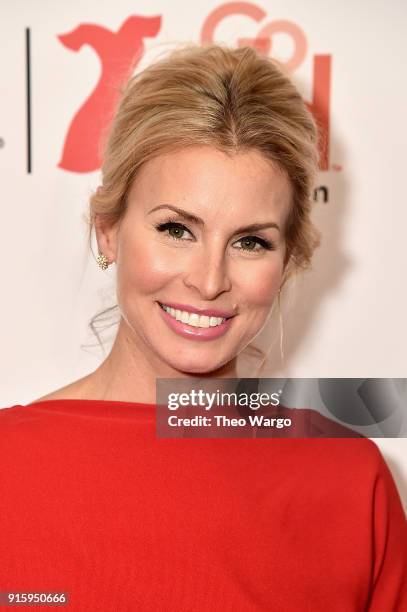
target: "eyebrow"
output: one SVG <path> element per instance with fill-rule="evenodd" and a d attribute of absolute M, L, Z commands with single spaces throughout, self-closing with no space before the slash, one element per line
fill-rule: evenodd
<path fill-rule="evenodd" d="M 193 214 L 178 207 L 171 205 L 167 204 L 163 204 L 156 207 L 151 210 L 148 214 L 150 214 L 158 210 L 163 209 L 168 209 L 172 210 L 190 222 L 194 223 L 202 227 L 205 225 L 203 220 L 199 217 Z M 275 228 L 279 231 L 281 231 L 277 223 L 273 222 L 268 222 L 264 223 L 256 223 L 241 227 L 236 230 L 235 233 L 252 232 L 258 231 L 262 229 L 271 228 Z"/>

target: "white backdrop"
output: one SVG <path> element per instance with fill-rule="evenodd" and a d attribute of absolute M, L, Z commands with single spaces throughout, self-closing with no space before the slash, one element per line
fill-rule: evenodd
<path fill-rule="evenodd" d="M 81 170 L 61 161 L 70 125 L 99 82 L 105 66 L 96 49 L 105 35 L 104 54 L 109 47 L 125 57 L 124 43 L 115 34 L 130 17 L 145 17 L 156 34 L 144 37 L 136 72 L 176 42 L 207 40 L 213 22 L 213 40 L 236 45 L 242 38 L 252 40 L 272 30 L 269 53 L 286 62 L 294 57 L 293 75 L 306 100 L 312 104 L 316 86 L 326 96 L 325 107 L 329 121 L 327 160 L 319 175 L 319 185 L 327 188 L 328 201 L 315 203 L 315 219 L 325 238 L 316 254 L 313 269 L 298 280 L 283 303 L 285 361 L 281 361 L 275 321 L 265 330 L 260 343 L 273 346 L 266 370 L 268 375 L 310 377 L 407 377 L 407 330 L 406 247 L 407 209 L 404 196 L 407 88 L 403 73 L 406 57 L 405 27 L 407 8 L 403 0 L 376 0 L 353 2 L 278 0 L 271 2 L 224 3 L 212 0 L 150 0 L 144 3 L 121 0 L 110 3 L 85 0 L 57 3 L 46 0 L 5 0 L 1 6 L 0 148 L 1 196 L 2 296 L 1 302 L 0 407 L 27 403 L 94 370 L 105 356 L 98 347 L 84 349 L 82 345 L 95 341 L 86 326 L 94 313 L 114 303 L 114 266 L 102 273 L 86 249 L 84 216 L 90 191 L 99 183 L 99 169 Z M 377 439 L 395 478 L 405 506 L 407 502 L 407 439 Z M 27 94 L 26 27 L 30 30 L 31 96 L 31 173 L 27 168 Z M 82 141 L 71 152 L 71 158 L 88 160 L 89 136 L 84 132 Z M 316 56 L 330 65 L 329 79 L 315 69 Z M 88 30 L 71 34 L 86 23 Z"/>

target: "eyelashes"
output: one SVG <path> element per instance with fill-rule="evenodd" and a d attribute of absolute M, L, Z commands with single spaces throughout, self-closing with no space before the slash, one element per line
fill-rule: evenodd
<path fill-rule="evenodd" d="M 251 243 L 252 244 L 259 244 L 263 249 L 271 251 L 271 250 L 275 250 L 273 243 L 263 238 L 261 238 L 257 236 L 245 236 L 245 237 L 238 240 L 237 242 L 241 242 L 247 245 Z M 247 250 L 246 248 L 242 250 L 253 251 L 257 250 L 249 248 Z"/>
<path fill-rule="evenodd" d="M 179 233 L 187 232 L 191 235 L 189 231 L 186 226 L 180 223 L 171 221 L 166 222 L 155 226 L 158 231 L 161 232 L 172 230 Z M 186 240 L 180 236 L 174 235 L 169 233 L 168 236 L 176 240 Z"/>
<path fill-rule="evenodd" d="M 171 220 L 155 225 L 156 230 L 161 233 L 168 232 L 168 237 L 173 240 L 180 241 L 190 241 L 192 238 L 185 238 L 184 235 L 185 232 L 192 236 L 192 234 L 184 224 Z M 236 241 L 237 243 L 241 243 L 245 245 L 244 247 L 234 247 L 246 252 L 258 252 L 262 250 L 270 251 L 275 250 L 274 244 L 270 241 L 264 238 L 257 236 L 248 235 L 241 238 Z M 260 248 L 256 248 L 257 244 Z"/>

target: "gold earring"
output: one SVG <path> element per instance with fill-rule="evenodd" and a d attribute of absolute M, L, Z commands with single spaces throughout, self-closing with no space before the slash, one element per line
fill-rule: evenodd
<path fill-rule="evenodd" d="M 97 261 L 99 266 L 102 270 L 106 270 L 108 267 L 109 263 L 107 258 L 103 253 L 99 252 L 99 257 L 98 255 Z"/>

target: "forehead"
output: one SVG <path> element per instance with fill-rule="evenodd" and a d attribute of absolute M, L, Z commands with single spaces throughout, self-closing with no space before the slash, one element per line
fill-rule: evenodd
<path fill-rule="evenodd" d="M 267 212 L 271 212 L 283 219 L 290 207 L 291 197 L 291 185 L 286 173 L 270 160 L 256 150 L 230 155 L 208 146 L 186 148 L 159 156 L 148 161 L 140 168 L 129 192 L 129 206 L 137 203 L 137 210 L 146 212 L 153 207 L 160 204 L 171 204 L 183 207 L 205 219 L 222 211 L 222 216 L 243 217 L 252 216 L 257 213 L 264 216 Z"/>

